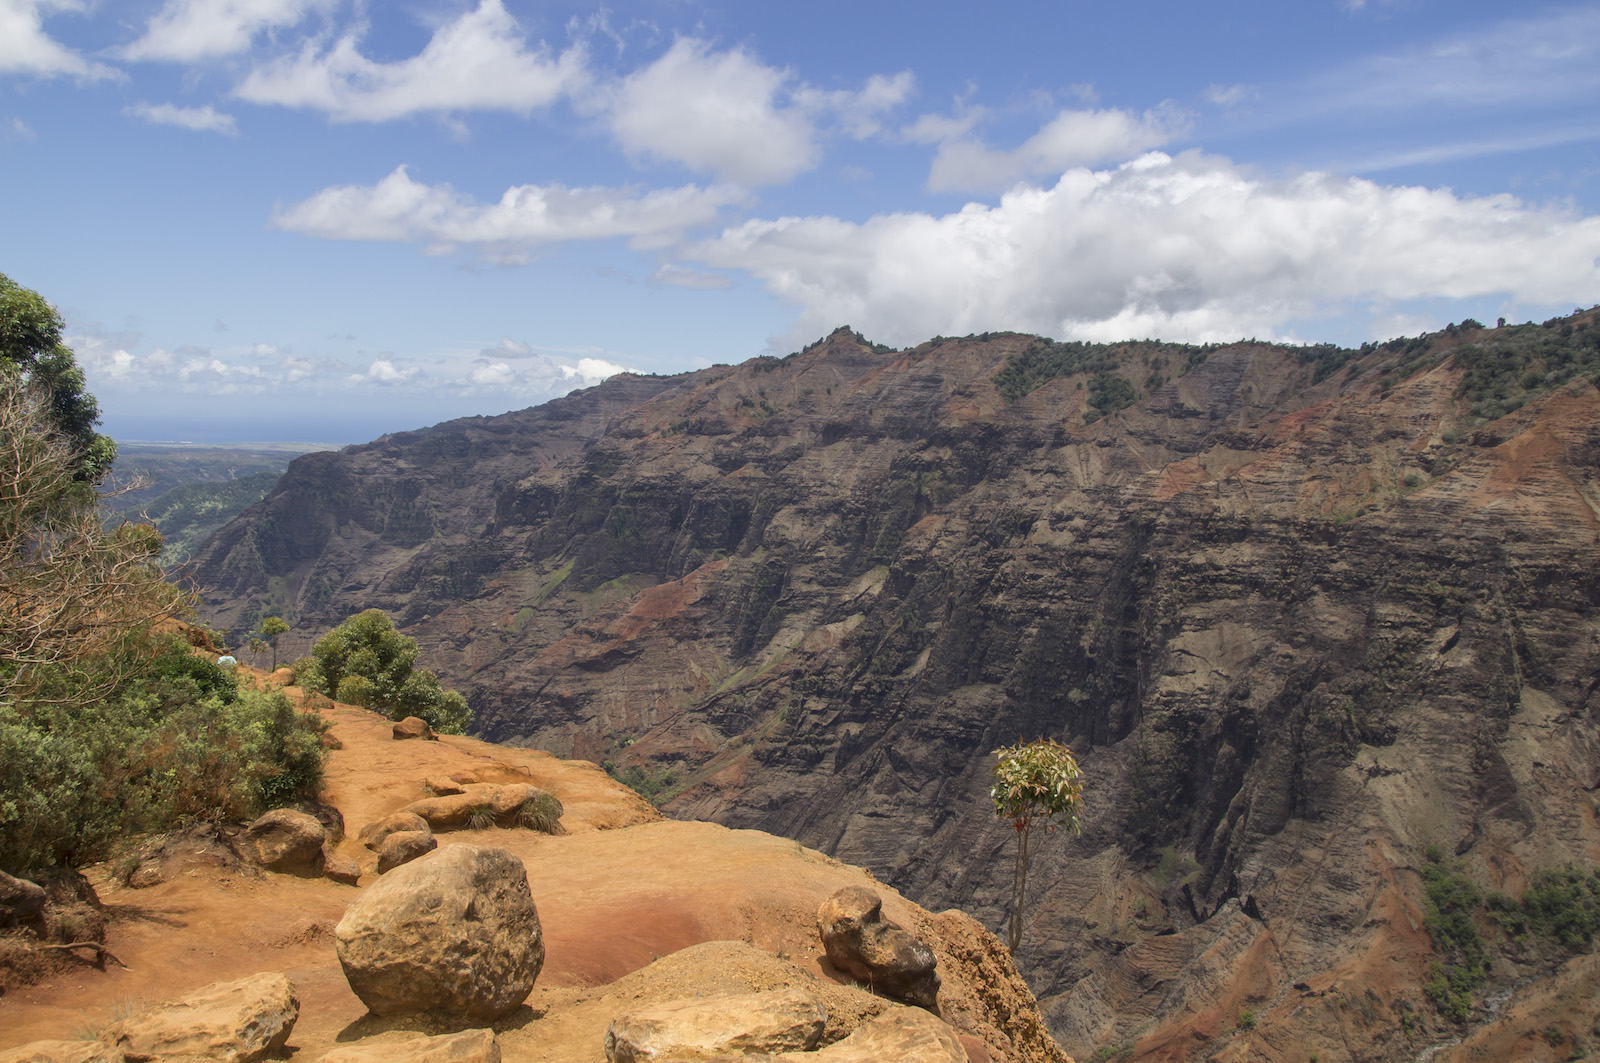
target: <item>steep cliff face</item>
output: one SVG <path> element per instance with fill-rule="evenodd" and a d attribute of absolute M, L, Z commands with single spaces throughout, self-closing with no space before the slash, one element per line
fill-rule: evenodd
<path fill-rule="evenodd" d="M 230 627 L 279 611 L 310 633 L 371 605 L 391 611 L 471 700 L 483 735 L 612 763 L 678 815 L 779 832 L 872 870 L 929 908 L 958 904 L 998 927 L 1010 874 L 1009 831 L 988 808 L 988 750 L 1021 737 L 1058 736 L 1079 750 L 1087 775 L 1084 835 L 1052 839 L 1037 862 L 1021 962 L 1057 1035 L 1074 1055 L 1125 1044 L 1142 1058 L 1410 1059 L 1422 1046 L 1460 1036 L 1422 997 L 1435 958 L 1422 924 L 1421 851 L 1455 853 L 1480 886 L 1518 892 L 1536 869 L 1600 860 L 1600 517 L 1600 404 L 1592 314 L 1542 327 L 1461 330 L 1354 352 L 1267 346 L 1082 348 L 1003 333 L 886 352 L 843 330 L 803 353 L 669 378 L 622 378 L 529 412 L 449 424 L 295 462 L 275 493 L 216 536 L 197 566 L 210 620 Z M 1490 981 L 1527 979 L 1593 1017 L 1571 969 L 1524 956 L 1499 962 Z M 1479 1006 L 1476 1037 L 1509 1020 Z"/>

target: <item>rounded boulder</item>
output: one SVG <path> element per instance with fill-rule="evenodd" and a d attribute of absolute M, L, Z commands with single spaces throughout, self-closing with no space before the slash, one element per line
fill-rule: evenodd
<path fill-rule="evenodd" d="M 326 830 L 316 818 L 306 813 L 289 809 L 275 809 L 264 814 L 248 827 L 242 839 L 242 847 L 247 858 L 265 869 L 293 874 L 316 877 L 323 873 L 324 844 L 328 839 Z"/>
<path fill-rule="evenodd" d="M 351 988 L 372 1013 L 383 1016 L 424 1012 L 489 1022 L 514 1010 L 530 993 L 543 963 L 545 950 L 538 915 L 521 861 L 506 849 L 462 844 L 433 851 L 388 873 L 349 906 L 335 931 L 337 955 Z"/>

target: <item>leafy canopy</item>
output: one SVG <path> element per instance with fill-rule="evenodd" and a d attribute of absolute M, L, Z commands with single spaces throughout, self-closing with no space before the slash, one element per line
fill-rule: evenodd
<path fill-rule="evenodd" d="M 1081 831 L 1079 813 L 1082 802 L 1081 772 L 1071 749 L 1048 738 L 1031 742 L 1012 745 L 994 751 L 998 759 L 993 771 L 995 780 L 990 793 L 997 814 L 1012 821 L 1018 843 L 1014 866 L 1007 945 L 1014 954 L 1020 944 L 1022 929 L 1022 911 L 1028 875 L 1035 844 L 1034 830 L 1045 825 L 1052 832 L 1058 824 L 1076 833 Z"/>
<path fill-rule="evenodd" d="M 382 610 L 370 609 L 348 619 L 315 644 L 312 655 L 317 667 L 300 669 L 300 681 L 337 700 L 382 711 L 395 719 L 416 715 L 440 733 L 464 733 L 472 715 L 463 695 L 443 688 L 435 673 L 425 668 L 415 668 L 418 652 L 416 641 L 398 632 Z"/>

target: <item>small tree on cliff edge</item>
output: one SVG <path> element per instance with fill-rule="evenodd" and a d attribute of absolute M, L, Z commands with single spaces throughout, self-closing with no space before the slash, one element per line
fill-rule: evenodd
<path fill-rule="evenodd" d="M 1028 871 L 1037 840 L 1033 831 L 1042 825 L 1052 833 L 1058 824 L 1080 833 L 1079 810 L 1083 799 L 1079 767 L 1070 748 L 1047 738 L 994 750 L 999 759 L 993 771 L 995 781 L 990 793 L 998 815 L 1011 819 L 1018 841 L 1014 867 L 1007 943 L 1013 955 L 1019 947 L 1022 929 L 1022 911 Z"/>
<path fill-rule="evenodd" d="M 416 641 L 395 630 L 389 618 L 381 610 L 369 609 L 346 620 L 313 646 L 316 670 L 307 670 L 302 680 L 336 700 L 382 711 L 397 720 L 414 715 L 426 721 L 436 732 L 462 734 L 472 717 L 463 695 L 443 689 L 436 674 L 425 668 L 414 668 L 419 653 Z"/>

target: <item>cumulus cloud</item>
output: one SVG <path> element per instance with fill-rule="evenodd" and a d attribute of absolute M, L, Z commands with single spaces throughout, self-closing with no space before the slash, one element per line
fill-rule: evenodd
<path fill-rule="evenodd" d="M 271 223 L 278 228 L 329 239 L 416 242 L 441 250 L 469 244 L 485 257 L 504 264 L 523 261 L 532 247 L 566 241 L 627 237 L 635 247 L 659 247 L 678 239 L 684 231 L 714 223 L 723 207 L 744 201 L 747 193 L 721 185 L 703 189 L 692 185 L 640 194 L 628 189 L 524 185 L 508 189 L 497 203 L 483 205 L 445 185 L 429 185 L 412 180 L 403 165 L 373 186 L 334 186 L 275 213 Z"/>
<path fill-rule="evenodd" d="M 167 103 L 156 105 L 140 102 L 125 108 L 125 113 L 154 124 L 172 125 L 191 130 L 216 132 L 231 136 L 237 135 L 235 120 L 231 115 L 219 112 L 209 105 L 197 108 L 186 108 Z"/>
<path fill-rule="evenodd" d="M 573 48 L 555 58 L 544 45 L 530 46 L 501 0 L 482 0 L 476 8 L 439 27 L 419 55 L 393 62 L 377 62 L 362 55 L 358 35 L 343 35 L 328 49 L 318 40 L 308 40 L 296 55 L 286 56 L 253 70 L 235 90 L 235 95 L 250 102 L 320 110 L 336 121 L 382 122 L 421 113 L 443 114 L 471 110 L 500 110 L 523 114 L 547 105 L 587 81 L 583 49 Z"/>
<path fill-rule="evenodd" d="M 750 186 L 781 184 L 814 167 L 820 158 L 818 121 L 836 120 L 846 134 L 861 139 L 878 131 L 881 115 L 904 102 L 915 85 L 910 73 L 871 77 L 862 90 L 823 91 L 798 82 L 789 71 L 769 66 L 741 47 L 715 52 L 707 41 L 681 37 L 659 58 L 602 91 L 599 104 L 619 145 L 633 158 L 680 164 L 693 171 Z"/>
<path fill-rule="evenodd" d="M 890 343 L 912 343 L 930 334 L 1015 329 L 1071 338 L 1110 340 L 1144 335 L 1195 341 L 1278 335 L 1286 323 L 1351 301 L 1478 297 L 1500 293 L 1533 303 L 1590 302 L 1600 285 L 1600 219 L 1561 208 L 1529 206 L 1508 195 L 1464 198 L 1446 189 L 1382 186 L 1371 181 L 1313 173 L 1278 182 L 1256 178 L 1225 159 L 1192 152 L 1174 158 L 1156 152 L 1109 170 L 1072 169 L 1052 187 L 1017 186 L 992 206 L 975 203 L 944 217 L 914 212 L 879 215 L 859 224 L 825 216 L 748 221 L 700 243 L 680 256 L 712 267 L 747 270 L 775 295 L 802 308 L 795 335 L 813 335 L 845 320 Z"/>
<path fill-rule="evenodd" d="M 120 77 L 120 73 L 112 68 L 89 60 L 50 37 L 42 28 L 45 15 L 57 12 L 83 12 L 86 5 L 75 0 L 0 0 L 0 74 L 23 74 L 43 77 L 68 76 L 84 80 L 110 79 Z"/>
<path fill-rule="evenodd" d="M 579 388 L 593 386 L 616 374 L 631 371 L 623 366 L 595 356 L 580 357 L 572 363 L 554 358 L 547 354 L 535 354 L 529 346 L 502 339 L 499 346 L 485 350 L 462 375 L 461 384 L 467 393 L 537 402 Z M 510 358 L 493 358 L 494 354 L 511 351 Z"/>
<path fill-rule="evenodd" d="M 415 367 L 397 367 L 392 359 L 384 358 L 372 361 L 366 372 L 353 374 L 348 378 L 351 384 L 375 384 L 385 386 L 391 386 L 408 382 L 417 376 L 421 371 Z"/>
<path fill-rule="evenodd" d="M 1116 109 L 1062 111 L 1019 147 L 1011 150 L 994 150 L 975 137 L 966 133 L 942 140 L 927 181 L 931 190 L 974 192 L 1002 190 L 1025 178 L 1059 174 L 1069 168 L 1125 160 L 1187 134 L 1187 119 L 1171 107 L 1137 113 Z"/>
<path fill-rule="evenodd" d="M 333 0 L 167 0 L 163 8 L 150 19 L 142 36 L 121 50 L 122 57 L 132 60 L 158 60 L 189 62 L 234 54 L 247 50 L 257 34 L 270 29 L 292 27 L 300 23 L 310 12 L 331 8 Z"/>

